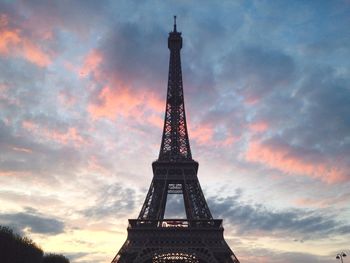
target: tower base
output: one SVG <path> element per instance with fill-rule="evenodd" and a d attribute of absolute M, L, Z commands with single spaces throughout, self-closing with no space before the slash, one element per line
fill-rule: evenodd
<path fill-rule="evenodd" d="M 135 220 L 129 219 L 128 236 L 126 241 L 111 263 L 177 263 L 181 262 L 190 263 L 240 263 L 225 241 L 223 235 L 222 220 L 181 220 L 177 219 L 157 220 Z"/>

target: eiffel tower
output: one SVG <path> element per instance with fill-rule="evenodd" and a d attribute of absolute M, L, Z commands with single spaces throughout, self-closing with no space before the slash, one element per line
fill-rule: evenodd
<path fill-rule="evenodd" d="M 129 219 L 127 240 L 111 263 L 176 263 L 180 262 L 193 263 L 240 263 L 225 241 L 223 235 L 222 219 L 213 219 L 200 185 L 197 175 L 198 163 L 192 159 L 186 122 L 180 53 L 182 46 L 181 32 L 177 32 L 175 15 L 173 31 L 169 33 L 168 44 L 170 51 L 170 57 L 165 120 L 160 151 L 158 159 L 152 163 L 153 173 L 153 179 L 140 213 L 137 219 Z M 168 194 L 178 194 L 183 196 L 186 215 L 186 219 L 164 219 L 167 198 Z"/>

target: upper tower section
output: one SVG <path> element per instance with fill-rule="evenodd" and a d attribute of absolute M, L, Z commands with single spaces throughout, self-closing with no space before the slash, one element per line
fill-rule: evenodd
<path fill-rule="evenodd" d="M 190 147 L 187 128 L 185 110 L 183 88 L 180 51 L 182 47 L 182 40 L 181 33 L 177 32 L 176 23 L 176 15 L 174 18 L 174 27 L 173 31 L 169 33 L 168 42 L 168 47 L 170 51 L 169 71 L 168 82 L 166 108 L 163 133 L 160 151 L 158 161 L 181 162 L 192 161 L 192 157 Z"/>
<path fill-rule="evenodd" d="M 177 32 L 176 17 L 175 15 L 174 17 L 174 26 L 173 31 L 169 33 L 168 44 L 168 49 L 169 47 L 170 51 L 175 50 L 180 50 L 182 47 L 182 41 L 181 32 Z"/>

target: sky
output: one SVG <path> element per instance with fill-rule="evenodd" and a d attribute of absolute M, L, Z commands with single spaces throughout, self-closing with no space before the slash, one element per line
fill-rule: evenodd
<path fill-rule="evenodd" d="M 225 239 L 242 263 L 315 263 L 336 262 L 335 255 L 341 251 L 350 252 L 350 2 L 346 0 L 322 1 L 242 1 L 172 1 L 100 0 L 50 1 L 38 0 L 22 1 L 0 0 L 0 224 L 13 227 L 17 232 L 33 239 L 45 251 L 65 254 L 74 263 L 110 262 L 126 239 L 127 218 L 137 218 L 153 176 L 151 166 L 159 153 L 164 115 L 169 57 L 167 38 L 173 24 L 173 14 L 178 16 L 177 28 L 183 35 L 182 64 L 186 110 L 192 155 L 199 163 L 198 176 L 212 214 L 224 220 Z M 176 200 L 169 203 L 170 213 L 176 211 Z"/>

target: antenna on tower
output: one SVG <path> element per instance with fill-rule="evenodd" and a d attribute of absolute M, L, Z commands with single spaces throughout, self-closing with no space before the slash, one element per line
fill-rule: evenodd
<path fill-rule="evenodd" d="M 177 18 L 175 14 L 174 19 L 174 32 L 177 32 L 176 27 L 176 18 Z"/>

